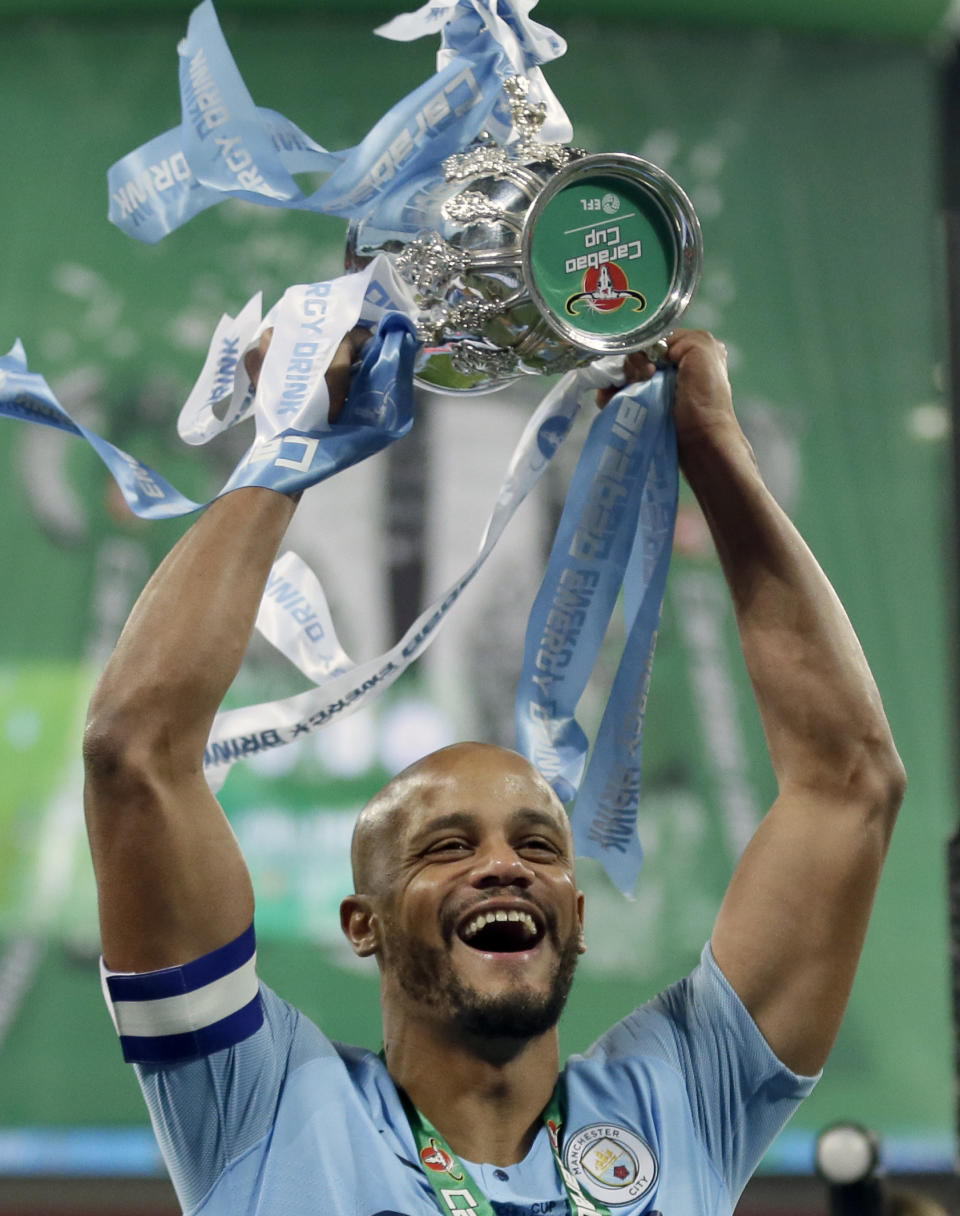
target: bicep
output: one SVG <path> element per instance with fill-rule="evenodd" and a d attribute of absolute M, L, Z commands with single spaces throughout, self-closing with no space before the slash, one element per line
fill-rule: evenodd
<path fill-rule="evenodd" d="M 158 766 L 139 765 L 94 754 L 88 749 L 84 805 L 97 882 L 103 956 L 108 967 L 117 971 L 149 971 L 185 963 L 233 940 L 250 925 L 253 915 L 253 896 L 249 875 L 230 825 L 201 771 L 167 774 Z"/>
<path fill-rule="evenodd" d="M 739 861 L 711 937 L 715 960 L 779 1058 L 797 1073 L 812 1074 L 821 1069 L 836 1036 L 853 982 L 889 838 L 890 822 L 875 803 L 848 803 L 813 791 L 788 789 L 781 793 Z"/>

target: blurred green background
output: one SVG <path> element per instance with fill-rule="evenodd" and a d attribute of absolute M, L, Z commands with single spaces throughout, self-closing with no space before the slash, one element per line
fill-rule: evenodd
<path fill-rule="evenodd" d="M 716 329 L 730 348 L 736 397 L 769 482 L 804 532 L 845 602 L 871 661 L 911 780 L 848 1017 L 824 1080 L 770 1156 L 769 1168 L 805 1168 L 813 1130 L 840 1117 L 880 1129 L 900 1161 L 949 1164 L 953 1100 L 943 846 L 955 818 L 948 686 L 949 412 L 945 391 L 942 257 L 938 223 L 937 57 L 931 43 L 946 3 L 686 3 L 542 0 L 534 15 L 568 39 L 568 55 L 546 69 L 584 147 L 640 153 L 669 171 L 690 194 L 705 230 L 705 275 L 689 322 Z M 179 119 L 175 49 L 189 10 L 176 4 L 1 1 L 0 349 L 19 338 L 67 407 L 197 497 L 210 495 L 232 467 L 235 449 L 189 451 L 177 441 L 174 423 L 218 318 L 262 288 L 267 306 L 289 285 L 339 273 L 345 224 L 333 219 L 231 204 L 210 211 L 153 249 L 132 242 L 106 223 L 106 167 Z M 80 810 L 79 740 L 86 697 L 138 589 L 184 525 L 137 523 L 123 509 L 92 452 L 70 438 L 3 420 L 0 434 L 0 922 L 0 1172 L 30 1157 L 21 1129 L 129 1128 L 146 1122 L 137 1087 L 122 1063 L 99 992 L 95 916 Z M 339 945 L 335 906 L 347 887 L 347 839 L 357 807 L 408 757 L 448 738 L 479 735 L 508 743 L 514 660 L 564 485 L 558 475 L 517 523 L 517 544 L 470 591 L 457 636 L 361 720 L 266 767 L 238 766 L 221 795 L 255 873 L 263 977 L 338 1037 L 377 1045 L 376 978 Z M 618 1016 L 694 965 L 738 852 L 773 795 L 773 783 L 732 628 L 722 580 L 693 503 L 684 499 L 647 719 L 644 877 L 631 904 L 586 866 L 589 946 L 564 1024 L 564 1050 L 580 1050 Z M 487 400 L 424 402 L 413 436 L 351 481 L 313 491 L 302 508 L 299 538 L 328 585 L 348 649 L 361 659 L 396 636 L 417 602 L 469 559 L 518 431 L 545 385 L 526 384 Z M 330 149 L 354 145 L 392 103 L 432 72 L 434 45 L 386 43 L 370 31 L 399 4 L 260 3 L 223 0 L 220 20 L 256 102 L 282 111 Z M 301 686 L 279 661 L 257 648 L 233 693 L 243 703 Z M 154 1168 L 142 1139 L 111 1140 L 116 1168 Z M 588 695 L 584 720 L 597 721 L 603 680 Z"/>

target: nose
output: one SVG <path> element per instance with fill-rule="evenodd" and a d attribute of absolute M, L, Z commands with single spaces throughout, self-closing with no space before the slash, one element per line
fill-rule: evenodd
<path fill-rule="evenodd" d="M 478 853 L 470 877 L 471 884 L 479 889 L 512 886 L 528 887 L 534 880 L 535 874 L 507 841 L 502 839 L 488 842 Z"/>

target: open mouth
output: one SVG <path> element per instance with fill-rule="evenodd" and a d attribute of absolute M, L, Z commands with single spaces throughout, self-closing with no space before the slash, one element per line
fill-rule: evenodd
<path fill-rule="evenodd" d="M 497 909 L 484 912 L 477 912 L 465 920 L 458 930 L 459 937 L 469 947 L 485 953 L 514 953 L 528 951 L 536 947 L 544 937 L 544 927 L 527 911 Z"/>

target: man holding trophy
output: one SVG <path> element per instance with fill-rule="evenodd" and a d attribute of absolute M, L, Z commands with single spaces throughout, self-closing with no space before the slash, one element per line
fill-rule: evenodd
<path fill-rule="evenodd" d="M 903 786 L 902 772 L 868 667 L 842 607 L 806 546 L 765 488 L 733 412 L 723 347 L 707 333 L 678 331 L 668 340 L 668 357 L 677 367 L 675 414 L 681 465 L 707 516 L 728 581 L 781 793 L 737 867 L 700 965 L 692 975 L 623 1019 L 587 1053 L 559 1069 L 556 1024 L 582 944 L 583 900 L 575 885 L 570 832 L 562 806 L 543 778 L 518 754 L 482 744 L 462 744 L 427 757 L 394 780 L 362 813 L 354 839 L 355 892 L 342 905 L 342 926 L 358 956 L 376 955 L 381 971 L 385 1051 L 380 1055 L 338 1044 L 255 980 L 251 885 L 235 840 L 204 775 L 201 761 L 212 719 L 240 663 L 271 562 L 297 504 L 269 488 L 239 489 L 214 503 L 174 549 L 143 592 L 93 698 L 87 737 L 87 815 L 97 874 L 108 990 L 128 1058 L 134 1061 L 185 1211 L 384 1213 L 445 1211 L 729 1213 L 770 1140 L 813 1086 L 839 1027 Z M 351 352 L 344 341 L 330 375 L 333 398 L 340 397 Z M 628 361 L 630 375 L 648 377 L 654 367 L 642 355 Z"/>
<path fill-rule="evenodd" d="M 205 0 L 180 48 L 183 122 L 110 170 L 111 219 L 150 242 L 227 196 L 348 216 L 346 277 L 292 288 L 264 319 L 257 298 L 218 328 L 202 375 L 180 418 L 181 435 L 194 444 L 252 416 L 258 437 L 230 480 L 163 562 L 139 598 L 92 699 L 85 741 L 85 807 L 100 901 L 104 989 L 127 1060 L 133 1061 L 184 1211 L 409 1216 L 433 1213 L 695 1216 L 730 1213 L 765 1149 L 813 1086 L 837 1035 L 905 781 L 874 681 L 844 610 L 806 545 L 766 488 L 734 412 L 724 346 L 708 333 L 676 327 L 700 276 L 700 228 L 683 191 L 656 167 L 626 154 L 589 156 L 568 146 L 572 131 L 538 66 L 564 52 L 562 39 L 530 19 L 531 0 L 441 0 L 378 31 L 399 40 L 442 32 L 437 75 L 393 109 L 355 150 L 330 154 L 279 114 L 253 106 Z M 341 926 L 357 956 L 377 958 L 385 1044 L 380 1054 L 337 1043 L 256 979 L 253 892 L 243 857 L 211 787 L 235 759 L 319 728 L 391 682 L 425 647 L 567 432 L 586 389 L 602 408 L 580 460 L 542 589 L 531 615 L 517 701 L 518 751 L 468 742 L 430 754 L 393 779 L 360 814 L 353 840 L 354 892 L 342 902 Z M 739 862 L 698 967 L 560 1068 L 557 1025 L 584 942 L 584 901 L 574 879 L 574 855 L 598 855 L 620 887 L 631 890 L 641 860 L 635 827 L 643 714 L 672 532 L 678 465 L 703 508 L 724 570 L 780 793 Z M 514 457 L 476 562 L 388 655 L 357 668 L 339 650 L 317 585 L 314 612 L 291 622 L 263 594 L 303 490 L 402 435 L 411 423 L 411 381 L 451 394 L 490 391 L 528 373 L 567 372 L 536 413 Z M 81 434 L 110 467 L 134 510 L 150 518 L 197 509 L 158 475 L 71 420 L 17 348 L 0 363 L 0 410 Z M 317 695 L 219 714 L 255 625 L 316 681 Z M 592 663 L 587 634 L 598 643 L 622 584 L 628 644 L 592 755 L 572 715 Z M 331 174 L 308 198 L 292 177 L 312 170 Z M 309 591 L 308 571 L 283 567 Z M 325 513 L 335 527 L 335 484 Z"/>

